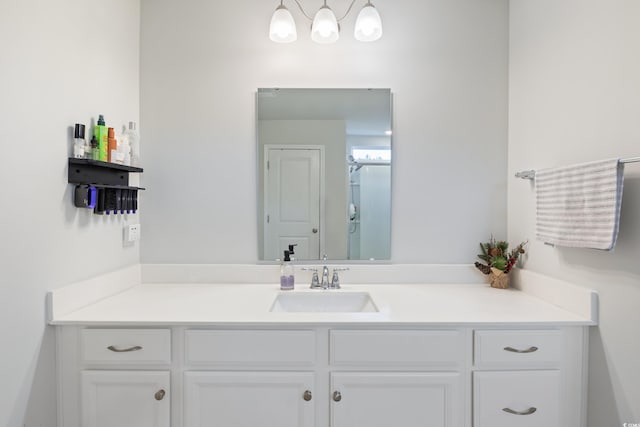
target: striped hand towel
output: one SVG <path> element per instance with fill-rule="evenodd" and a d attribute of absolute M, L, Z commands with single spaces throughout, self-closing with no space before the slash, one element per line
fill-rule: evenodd
<path fill-rule="evenodd" d="M 538 240 L 555 245 L 569 247 L 591 248 L 611 251 L 615 245 L 618 233 L 623 184 L 624 165 L 617 159 L 611 159 L 536 171 L 535 178 L 537 213 L 536 233 Z"/>

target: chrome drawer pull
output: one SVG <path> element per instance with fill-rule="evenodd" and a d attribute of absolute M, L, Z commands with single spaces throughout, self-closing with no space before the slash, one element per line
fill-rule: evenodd
<path fill-rule="evenodd" d="M 509 346 L 504 348 L 505 352 L 506 351 L 517 353 L 530 353 L 534 352 L 538 350 L 538 347 L 533 346 L 523 350 L 516 349 L 512 347 Z"/>
<path fill-rule="evenodd" d="M 510 414 L 517 415 L 530 415 L 536 412 L 537 410 L 537 408 L 533 407 L 531 407 L 525 411 L 521 412 L 519 411 L 515 411 L 509 408 L 503 408 L 502 410 Z"/>
<path fill-rule="evenodd" d="M 117 353 L 124 352 L 130 352 L 142 350 L 142 347 L 140 346 L 135 346 L 123 349 L 120 349 L 112 345 L 110 346 L 108 346 L 107 349 L 113 352 L 119 352 Z"/>

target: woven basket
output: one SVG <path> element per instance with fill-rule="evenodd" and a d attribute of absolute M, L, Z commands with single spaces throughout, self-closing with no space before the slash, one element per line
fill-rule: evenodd
<path fill-rule="evenodd" d="M 491 273 L 489 274 L 490 282 L 491 287 L 495 288 L 504 289 L 509 288 L 509 274 L 505 272 L 495 268 L 491 268 Z"/>

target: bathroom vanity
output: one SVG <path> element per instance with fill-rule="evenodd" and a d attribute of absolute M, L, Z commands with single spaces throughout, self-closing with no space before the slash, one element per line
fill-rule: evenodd
<path fill-rule="evenodd" d="M 588 326 L 595 323 L 593 307 L 583 307 L 585 312 L 573 312 L 518 290 L 496 290 L 483 285 L 353 285 L 330 291 L 338 295 L 367 295 L 374 307 L 361 311 L 351 306 L 334 312 L 312 306 L 314 297 L 328 291 L 297 290 L 293 293 L 311 301 L 307 307 L 278 306 L 279 291 L 276 285 L 170 284 L 142 284 L 72 310 L 64 300 L 72 293 L 51 296 L 52 322 L 57 328 L 59 388 L 59 427 L 149 426 L 157 427 L 244 426 L 315 427 L 401 426 L 406 427 L 581 427 L 585 425 L 585 411 Z M 584 305 L 595 304 L 595 294 L 575 289 Z M 66 305 L 67 313 L 55 309 Z"/>

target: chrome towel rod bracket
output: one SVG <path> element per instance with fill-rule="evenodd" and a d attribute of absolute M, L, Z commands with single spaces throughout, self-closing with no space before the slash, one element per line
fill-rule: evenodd
<path fill-rule="evenodd" d="M 532 180 L 535 179 L 535 170 L 527 170 L 525 171 L 515 172 L 515 177 L 524 179 L 528 179 Z M 631 158 L 621 159 L 620 162 L 624 164 L 629 163 L 633 163 L 640 162 L 640 157 L 635 157 Z"/>

